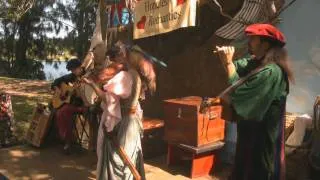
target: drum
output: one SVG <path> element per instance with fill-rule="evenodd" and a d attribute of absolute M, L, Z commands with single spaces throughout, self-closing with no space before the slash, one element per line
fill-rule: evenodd
<path fill-rule="evenodd" d="M 84 83 L 82 83 L 80 87 L 80 93 L 81 97 L 84 102 L 85 106 L 89 106 L 93 105 L 97 102 L 98 98 L 97 94 L 96 93 L 93 88 L 89 85 Z"/>

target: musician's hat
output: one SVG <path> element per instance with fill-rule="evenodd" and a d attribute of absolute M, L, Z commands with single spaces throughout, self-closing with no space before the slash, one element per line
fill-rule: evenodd
<path fill-rule="evenodd" d="M 261 36 L 269 38 L 278 42 L 281 47 L 283 47 L 286 43 L 285 38 L 282 32 L 272 25 L 268 24 L 254 24 L 247 26 L 247 28 L 245 30 L 246 35 L 249 36 Z"/>

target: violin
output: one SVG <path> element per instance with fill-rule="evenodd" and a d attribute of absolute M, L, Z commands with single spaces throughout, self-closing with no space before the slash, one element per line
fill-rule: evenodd
<path fill-rule="evenodd" d="M 104 83 L 109 80 L 111 79 L 117 74 L 121 71 L 126 71 L 128 70 L 127 66 L 123 63 L 113 62 L 115 63 L 113 63 L 107 67 L 102 69 L 97 72 L 95 72 L 92 74 L 91 79 L 96 83 Z"/>

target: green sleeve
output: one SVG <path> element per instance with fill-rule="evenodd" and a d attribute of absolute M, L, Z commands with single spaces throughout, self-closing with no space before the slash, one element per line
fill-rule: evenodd
<path fill-rule="evenodd" d="M 236 89 L 231 95 L 231 101 L 234 108 L 237 114 L 241 117 L 246 120 L 255 120 L 259 121 L 263 119 L 263 117 L 271 103 L 276 95 L 278 86 L 277 86 L 279 79 L 281 75 L 281 69 L 276 65 L 267 65 L 262 71 L 255 75 L 251 77 L 243 84 Z"/>
<path fill-rule="evenodd" d="M 250 63 L 251 58 L 249 57 L 245 57 L 240 59 L 239 59 L 233 62 L 235 66 L 237 73 L 241 76 L 247 71 L 247 67 Z"/>
<path fill-rule="evenodd" d="M 250 63 L 250 59 L 252 59 L 248 56 L 249 57 L 242 58 L 235 61 L 232 63 L 235 65 L 236 71 L 230 78 L 229 76 L 229 84 L 232 84 L 237 81 L 240 77 L 245 75 L 248 70 L 248 66 Z"/>

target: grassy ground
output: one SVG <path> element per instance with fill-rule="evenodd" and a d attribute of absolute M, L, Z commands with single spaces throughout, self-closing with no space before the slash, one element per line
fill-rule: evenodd
<path fill-rule="evenodd" d="M 29 122 L 32 116 L 33 110 L 37 103 L 45 103 L 49 102 L 50 98 L 50 92 L 49 88 L 50 82 L 44 81 L 34 81 L 10 78 L 4 77 L 0 77 L 0 83 L 1 91 L 4 91 L 10 94 L 12 98 L 12 104 L 14 112 L 14 117 L 16 124 L 16 128 L 15 133 L 21 140 L 29 126 Z"/>

